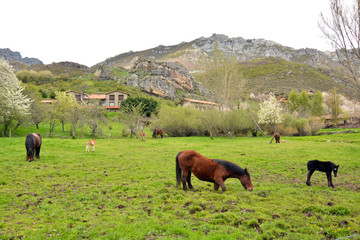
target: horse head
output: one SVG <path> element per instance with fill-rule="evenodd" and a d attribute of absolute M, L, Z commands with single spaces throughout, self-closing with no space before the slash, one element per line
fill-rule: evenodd
<path fill-rule="evenodd" d="M 27 159 L 30 163 L 31 162 L 34 160 L 34 153 L 33 149 L 29 148 L 28 150 L 27 148 Z"/>
<path fill-rule="evenodd" d="M 239 178 L 241 182 L 241 183 L 246 190 L 252 191 L 254 187 L 252 184 L 250 177 L 249 171 L 248 171 L 246 167 L 245 170 L 245 174 L 240 176 L 239 177 Z"/>

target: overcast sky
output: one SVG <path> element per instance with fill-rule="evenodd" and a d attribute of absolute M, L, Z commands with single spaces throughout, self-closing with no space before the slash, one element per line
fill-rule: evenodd
<path fill-rule="evenodd" d="M 215 33 L 228 35 L 230 37 L 242 37 L 246 39 L 260 38 L 274 41 L 283 45 L 295 48 L 314 48 L 324 51 L 333 49 L 322 36 L 318 26 L 320 12 L 329 12 L 329 0 L 223 0 L 219 1 L 207 0 L 183 0 L 179 1 L 165 0 L 36 0 L 1 0 L 0 5 L 1 9 L 0 18 L 1 25 L 0 48 L 9 48 L 14 51 L 19 51 L 23 57 L 33 57 L 38 58 L 46 64 L 63 61 L 71 61 L 90 66 L 94 65 L 110 57 L 129 51 L 139 51 L 155 47 L 159 45 L 174 45 L 186 41 L 191 41 L 202 36 L 208 37 Z"/>

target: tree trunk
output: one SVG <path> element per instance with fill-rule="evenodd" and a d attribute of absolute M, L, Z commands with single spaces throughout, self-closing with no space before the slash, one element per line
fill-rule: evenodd
<path fill-rule="evenodd" d="M 62 132 L 64 132 L 64 121 L 60 122 L 62 123 Z"/>
<path fill-rule="evenodd" d="M 8 130 L 10 123 L 11 122 L 5 121 L 4 126 L 4 135 L 5 137 L 8 136 Z"/>
<path fill-rule="evenodd" d="M 19 120 L 18 122 L 14 129 L 15 131 L 21 124 L 21 122 Z"/>

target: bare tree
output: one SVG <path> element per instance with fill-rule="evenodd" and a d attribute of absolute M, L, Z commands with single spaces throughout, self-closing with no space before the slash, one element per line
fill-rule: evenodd
<path fill-rule="evenodd" d="M 239 64 L 236 59 L 235 55 L 229 56 L 226 55 L 225 52 L 220 49 L 216 42 L 214 48 L 210 57 L 204 57 L 201 62 L 201 67 L 205 70 L 200 74 L 198 74 L 196 78 L 199 80 L 209 89 L 215 94 L 218 102 L 223 106 L 232 107 L 235 102 L 239 102 L 243 88 L 245 84 L 245 79 L 242 74 L 239 68 Z"/>
<path fill-rule="evenodd" d="M 326 17 L 322 12 L 320 17 L 319 26 L 324 35 L 330 42 L 334 49 L 340 63 L 350 72 L 354 85 L 358 87 L 360 86 L 359 72 L 355 69 L 359 66 L 360 56 L 360 21 L 359 17 L 360 13 L 360 0 L 354 0 L 354 4 L 351 6 L 347 6 L 344 4 L 344 0 L 330 0 L 330 5 L 331 17 Z"/>

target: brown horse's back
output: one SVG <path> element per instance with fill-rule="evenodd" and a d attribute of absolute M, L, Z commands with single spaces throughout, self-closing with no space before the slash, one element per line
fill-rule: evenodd
<path fill-rule="evenodd" d="M 32 133 L 32 134 L 34 137 L 34 143 L 35 147 L 40 147 L 42 143 L 42 137 L 40 133 Z"/>
<path fill-rule="evenodd" d="M 179 162 L 180 168 L 185 169 L 191 170 L 194 175 L 201 180 L 206 181 L 214 182 L 214 175 L 217 168 L 224 168 L 224 167 L 217 164 L 211 159 L 207 158 L 193 150 L 184 150 L 179 156 Z"/>

